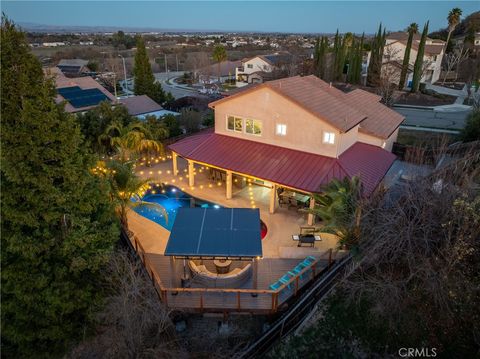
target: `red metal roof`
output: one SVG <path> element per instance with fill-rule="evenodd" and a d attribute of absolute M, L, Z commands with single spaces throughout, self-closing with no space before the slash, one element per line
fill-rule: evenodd
<path fill-rule="evenodd" d="M 276 183 L 282 185 L 308 192 L 320 192 L 322 187 L 334 178 L 341 179 L 359 174 L 364 184 L 364 191 L 366 195 L 370 194 L 382 179 L 395 159 L 394 155 L 380 148 L 358 142 L 352 146 L 338 158 L 333 158 L 243 139 L 217 134 L 211 132 L 188 137 L 169 146 L 170 149 L 185 158 L 213 166 Z"/>

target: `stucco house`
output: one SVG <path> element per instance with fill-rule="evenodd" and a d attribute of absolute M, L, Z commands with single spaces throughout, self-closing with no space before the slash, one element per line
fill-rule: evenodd
<path fill-rule="evenodd" d="M 380 103 L 380 97 L 359 89 L 345 93 L 312 75 L 304 77 L 298 76 L 276 80 L 257 85 L 209 104 L 215 112 L 215 131 L 185 138 L 170 146 L 173 156 L 173 173 L 177 173 L 177 156 L 182 157 L 188 161 L 189 185 L 194 187 L 194 163 L 226 171 L 226 198 L 232 198 L 232 175 L 246 176 L 271 189 L 270 212 L 275 212 L 277 189 L 284 188 L 310 195 L 321 191 L 322 187 L 334 178 L 342 179 L 359 175 L 362 181 L 365 195 L 372 193 L 381 181 L 396 158 L 390 151 L 397 136 L 399 127 L 404 117 Z M 315 206 L 313 197 L 309 206 Z"/>
<path fill-rule="evenodd" d="M 256 56 L 252 58 L 242 60 L 241 65 L 236 68 L 235 75 L 238 86 L 245 85 L 251 83 L 261 83 L 272 78 L 272 73 L 276 70 L 280 70 L 292 63 L 293 57 L 287 53 L 277 53 L 273 54 Z"/>
<path fill-rule="evenodd" d="M 122 98 L 118 102 L 123 105 L 127 108 L 129 114 L 136 117 L 141 120 L 145 119 L 148 116 L 154 116 L 158 118 L 170 114 L 177 116 L 180 113 L 166 110 L 160 105 L 148 96 L 146 95 L 142 95 L 138 96 L 134 96 Z"/>
<path fill-rule="evenodd" d="M 424 73 L 421 79 L 422 82 L 435 83 L 440 78 L 442 60 L 444 55 L 445 46 L 445 42 L 441 40 L 427 38 L 425 46 L 424 57 Z M 398 68 L 398 76 L 391 76 L 391 82 L 398 84 L 402 65 L 405 53 L 408 37 L 408 32 L 396 32 L 387 34 L 383 61 L 384 66 L 392 64 Z M 411 82 L 413 74 L 413 67 L 416 60 L 421 37 L 418 33 L 414 35 L 409 61 L 409 70 L 405 83 L 407 87 Z"/>

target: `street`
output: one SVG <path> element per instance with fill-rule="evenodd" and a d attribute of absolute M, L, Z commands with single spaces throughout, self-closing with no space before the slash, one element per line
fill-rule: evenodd
<path fill-rule="evenodd" d="M 463 111 L 447 112 L 412 108 L 394 107 L 394 109 L 401 114 L 405 116 L 405 119 L 402 125 L 412 126 L 458 130 L 462 129 L 465 125 L 466 118 L 471 111 Z"/>
<path fill-rule="evenodd" d="M 197 91 L 193 89 L 189 89 L 179 85 L 175 85 L 167 83 L 168 80 L 178 77 L 183 75 L 183 70 L 178 72 L 172 72 L 164 73 L 166 72 L 158 73 L 154 73 L 155 78 L 160 82 L 164 91 L 172 93 L 175 99 L 187 96 L 202 97 L 206 97 Z"/>

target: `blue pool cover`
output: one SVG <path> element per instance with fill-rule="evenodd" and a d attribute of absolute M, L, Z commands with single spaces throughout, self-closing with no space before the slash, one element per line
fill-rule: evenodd
<path fill-rule="evenodd" d="M 260 216 L 259 209 L 235 208 L 179 208 L 165 251 L 165 255 L 187 258 L 196 257 L 216 257 L 243 258 L 262 257 L 260 226 Z"/>

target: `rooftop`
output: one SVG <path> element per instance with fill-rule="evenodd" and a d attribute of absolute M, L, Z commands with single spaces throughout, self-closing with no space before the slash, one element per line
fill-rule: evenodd
<path fill-rule="evenodd" d="M 146 95 L 142 95 L 140 96 L 134 96 L 120 99 L 119 102 L 124 105 L 127 109 L 130 115 L 134 116 L 151 113 L 153 112 L 160 111 L 164 108 Z"/>

